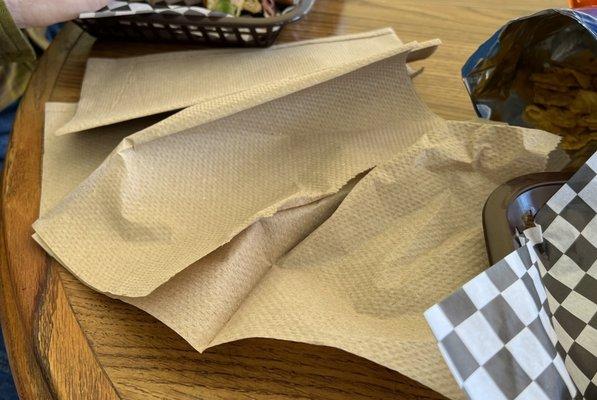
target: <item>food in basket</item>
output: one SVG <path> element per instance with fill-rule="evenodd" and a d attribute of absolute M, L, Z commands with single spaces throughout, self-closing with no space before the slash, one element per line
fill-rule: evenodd
<path fill-rule="evenodd" d="M 524 119 L 539 128 L 564 136 L 561 145 L 564 150 L 578 150 L 597 138 L 597 76 L 596 69 L 586 69 L 584 63 L 577 66 L 544 66 L 543 70 L 530 73 L 521 69 L 517 74 L 528 77 L 531 91 L 528 105 L 524 108 Z M 522 79 L 516 79 L 519 83 Z"/>
<path fill-rule="evenodd" d="M 120 17 L 144 14 L 185 15 L 193 17 L 208 16 L 235 16 L 270 17 L 286 13 L 296 5 L 299 0 L 112 0 L 104 7 L 94 12 L 81 13 L 78 19 L 91 19 L 109 17 Z"/>
<path fill-rule="evenodd" d="M 93 36 L 113 40 L 152 41 L 180 42 L 218 46 L 264 47 L 272 45 L 286 24 L 300 20 L 310 9 L 315 0 L 111 0 L 105 7 L 93 12 L 82 13 L 75 22 Z"/>
<path fill-rule="evenodd" d="M 236 16 L 244 14 L 256 16 L 260 14 L 267 17 L 275 15 L 279 13 L 277 6 L 285 7 L 293 5 L 293 0 L 205 0 L 203 6 L 212 11 L 217 11 Z"/>

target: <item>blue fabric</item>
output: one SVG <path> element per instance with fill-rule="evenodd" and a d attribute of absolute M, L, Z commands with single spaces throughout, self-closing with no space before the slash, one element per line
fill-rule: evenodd
<path fill-rule="evenodd" d="M 2 170 L 4 165 L 5 157 L 6 152 L 8 144 L 10 131 L 11 131 L 15 116 L 18 105 L 18 101 L 12 104 L 8 107 L 0 112 L 0 170 Z"/>
<path fill-rule="evenodd" d="M 0 329 L 0 399 L 5 400 L 19 400 L 11 373 L 3 337 Z M 15 116 L 19 101 L 17 101 L 5 109 L 0 111 L 0 171 L 3 169 L 7 147 Z M 49 27 L 46 31 L 46 38 L 50 41 L 54 38 L 62 26 L 62 24 L 57 24 Z"/>
<path fill-rule="evenodd" d="M 7 400 L 18 400 L 18 396 L 14 384 L 7 356 L 3 338 L 0 329 L 0 399 Z M 18 103 L 17 101 L 5 109 L 0 112 L 0 171 L 3 169 L 6 151 L 8 143 L 10 131 L 11 131 Z"/>
<path fill-rule="evenodd" d="M 55 36 L 57 35 L 61 28 L 62 28 L 63 24 L 55 24 L 53 25 L 48 27 L 46 31 L 46 38 L 48 41 L 52 41 Z"/>
<path fill-rule="evenodd" d="M 4 400 L 18 400 L 18 396 L 14 385 L 5 348 L 1 330 L 0 331 L 0 398 Z"/>

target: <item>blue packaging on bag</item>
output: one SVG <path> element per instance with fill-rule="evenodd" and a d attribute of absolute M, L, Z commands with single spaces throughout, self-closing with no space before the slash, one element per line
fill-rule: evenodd
<path fill-rule="evenodd" d="M 597 96 L 597 6 L 580 9 L 549 9 L 507 23 L 476 50 L 462 68 L 462 76 L 478 116 L 483 118 L 505 122 L 514 125 L 544 129 L 563 136 L 562 147 L 567 150 L 579 150 L 597 142 L 597 104 L 593 104 Z M 573 126 L 575 119 L 579 125 Z"/>

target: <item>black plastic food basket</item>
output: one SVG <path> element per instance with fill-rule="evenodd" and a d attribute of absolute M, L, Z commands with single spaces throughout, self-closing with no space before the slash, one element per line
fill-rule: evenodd
<path fill-rule="evenodd" d="M 271 46 L 285 25 L 297 21 L 309 12 L 315 0 L 300 0 L 290 11 L 274 17 L 191 16 L 153 13 L 124 16 L 84 19 L 79 19 L 75 22 L 89 33 L 98 38 L 114 40 L 139 41 L 180 42 L 214 46 L 261 47 Z"/>
<path fill-rule="evenodd" d="M 498 187 L 489 197 L 483 209 L 483 224 L 488 257 L 491 265 L 497 262 L 519 247 L 516 240 L 517 232 L 522 232 L 525 228 L 525 216 L 529 214 L 533 217 L 543 206 L 572 176 L 573 172 L 542 172 L 518 177 Z"/>

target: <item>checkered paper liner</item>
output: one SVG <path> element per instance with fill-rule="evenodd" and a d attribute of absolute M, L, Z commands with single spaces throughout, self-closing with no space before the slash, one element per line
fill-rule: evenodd
<path fill-rule="evenodd" d="M 498 399 L 537 400 L 571 399 L 577 397 L 577 391 L 565 367 L 562 357 L 556 350 L 557 338 L 550 321 L 550 314 L 547 305 L 547 296 L 540 278 L 538 266 L 541 262 L 533 248 L 534 242 L 528 243 L 470 281 L 449 297 L 426 311 L 425 316 L 438 342 L 440 350 L 457 382 L 472 400 Z"/>
<path fill-rule="evenodd" d="M 552 320 L 554 329 L 558 338 L 557 349 L 564 359 L 566 367 L 579 390 L 587 400 L 597 398 L 597 216 L 597 152 L 589 160 L 547 203 L 536 215 L 535 220 L 543 229 L 543 244 L 536 246 L 542 261 L 540 269 L 542 280 L 546 289 L 549 307 L 553 315 Z"/>
<path fill-rule="evenodd" d="M 472 280 L 446 299 L 427 310 L 425 316 L 439 343 L 440 350 L 458 383 L 471 399 L 597 399 L 595 388 L 597 341 L 596 329 L 597 291 L 596 276 L 597 246 L 597 154 L 593 156 L 549 201 L 537 214 L 536 221 L 540 227 L 528 229 L 519 238 L 520 248 Z"/>
<path fill-rule="evenodd" d="M 220 12 L 211 11 L 203 7 L 197 6 L 197 1 L 181 0 L 176 1 L 157 1 L 153 2 L 131 1 L 113 1 L 104 7 L 94 12 L 83 13 L 79 15 L 80 19 L 115 17 L 154 13 L 168 15 L 182 15 L 190 17 L 220 17 L 228 15 Z"/>

